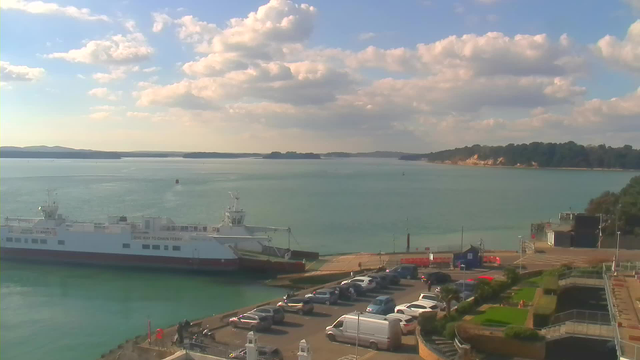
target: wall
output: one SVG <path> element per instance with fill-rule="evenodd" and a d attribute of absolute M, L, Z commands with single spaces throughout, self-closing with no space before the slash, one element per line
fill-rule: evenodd
<path fill-rule="evenodd" d="M 440 357 L 435 353 L 430 350 L 429 347 L 422 337 L 421 332 L 419 326 L 416 330 L 416 335 L 418 347 L 419 356 L 423 359 L 426 360 L 446 360 L 446 358 L 442 358 Z"/>
<path fill-rule="evenodd" d="M 482 352 L 512 357 L 519 357 L 528 359 L 543 360 L 545 357 L 546 345 L 546 341 L 538 341 L 534 342 L 505 338 L 500 330 L 490 331 L 484 331 L 489 328 L 468 325 L 459 327 L 459 334 L 464 341 L 470 344 L 473 349 Z"/>

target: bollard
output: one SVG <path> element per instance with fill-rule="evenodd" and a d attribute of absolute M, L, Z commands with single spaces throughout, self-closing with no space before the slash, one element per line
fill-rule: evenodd
<path fill-rule="evenodd" d="M 299 345 L 298 360 L 312 360 L 312 356 L 311 352 L 310 347 L 307 343 L 304 339 L 300 341 Z"/>
<path fill-rule="evenodd" d="M 252 331 L 248 333 L 247 338 L 247 342 L 245 346 L 246 348 L 246 360 L 257 360 L 258 358 L 258 351 L 257 336 L 255 335 L 253 331 Z"/>

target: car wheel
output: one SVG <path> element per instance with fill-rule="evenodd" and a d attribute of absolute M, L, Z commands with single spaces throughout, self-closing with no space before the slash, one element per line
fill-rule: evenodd
<path fill-rule="evenodd" d="M 377 343 L 372 341 L 370 344 L 370 346 L 371 350 L 376 351 L 378 350 L 378 345 Z"/>
<path fill-rule="evenodd" d="M 397 310 L 396 313 L 400 314 L 404 314 L 404 311 L 402 310 Z"/>
<path fill-rule="evenodd" d="M 329 340 L 329 341 L 334 342 L 336 341 L 336 339 L 334 335 L 332 334 L 328 334 L 327 336 Z"/>
<path fill-rule="evenodd" d="M 304 315 L 304 311 L 300 309 L 301 310 L 297 310 L 297 313 L 300 315 Z"/>
<path fill-rule="evenodd" d="M 237 326 L 235 322 L 230 322 L 230 326 L 233 328 L 237 328 L 235 327 Z"/>

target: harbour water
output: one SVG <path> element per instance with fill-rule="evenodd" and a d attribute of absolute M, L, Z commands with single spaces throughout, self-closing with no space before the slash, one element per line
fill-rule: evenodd
<path fill-rule="evenodd" d="M 481 237 L 487 247 L 516 249 L 519 235 L 528 236 L 530 222 L 554 218 L 559 211 L 582 210 L 590 199 L 606 190 L 618 191 L 636 172 L 484 168 L 438 165 L 382 159 L 279 160 L 242 159 L 230 160 L 144 159 L 102 160 L 46 160 L 2 159 L 0 163 L 0 216 L 37 216 L 37 208 L 46 198 L 45 188 L 55 189 L 62 213 L 74 220 L 103 220 L 107 214 L 168 216 L 179 222 L 220 223 L 225 207 L 230 204 L 229 191 L 239 191 L 242 206 L 248 212 L 247 224 L 291 227 L 294 235 L 292 246 L 325 254 L 356 251 L 385 252 L 404 249 L 407 226 L 411 234 L 412 249 L 460 243 L 460 228 L 464 225 L 465 243 L 476 243 Z M 167 326 L 185 318 L 196 318 L 226 311 L 280 296 L 283 290 L 264 287 L 253 275 L 220 276 L 2 262 L 0 282 L 0 357 L 7 359 L 93 359 L 125 339 L 146 332 L 146 319 L 151 319 L 154 327 Z M 286 245 L 285 235 L 274 237 L 274 245 Z"/>

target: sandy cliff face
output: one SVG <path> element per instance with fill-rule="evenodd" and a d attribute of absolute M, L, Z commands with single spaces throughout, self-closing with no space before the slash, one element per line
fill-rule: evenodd
<path fill-rule="evenodd" d="M 480 160 L 478 154 L 477 154 L 465 160 L 449 160 L 442 162 L 435 162 L 437 163 L 458 165 L 477 166 L 505 166 L 505 158 L 501 157 L 497 159 L 493 159 L 493 158 L 485 160 Z M 516 164 L 515 167 L 524 168 L 538 168 L 538 164 L 536 162 L 532 162 L 528 164 Z"/>

